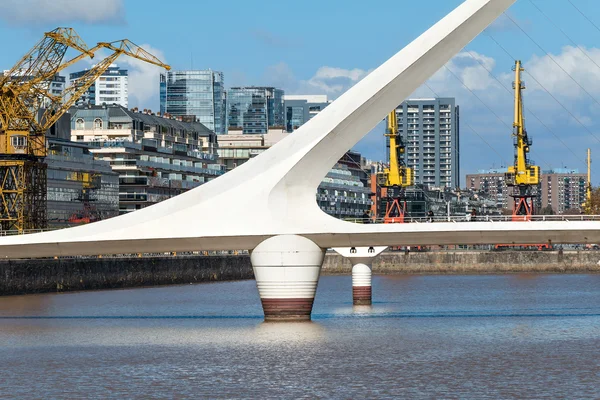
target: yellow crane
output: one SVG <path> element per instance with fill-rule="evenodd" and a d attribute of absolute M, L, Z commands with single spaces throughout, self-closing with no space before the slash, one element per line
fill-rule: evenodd
<path fill-rule="evenodd" d="M 43 160 L 47 153 L 46 132 L 84 93 L 108 68 L 119 56 L 123 54 L 169 69 L 167 65 L 143 49 L 128 40 L 99 44 L 90 50 L 72 28 L 58 28 L 45 34 L 43 39 L 39 42 L 0 80 L 0 229 L 5 230 L 15 230 L 20 232 L 33 229 L 43 229 L 47 226 L 46 193 L 46 165 Z M 52 94 L 50 81 L 57 73 L 84 58 L 93 56 L 100 49 L 107 49 L 113 52 L 93 67 L 83 76 L 59 95 Z M 63 63 L 64 56 L 70 47 L 81 54 Z"/>
<path fill-rule="evenodd" d="M 585 201 L 582 205 L 583 210 L 586 214 L 591 215 L 589 214 L 594 214 L 596 210 L 593 209 L 592 198 L 591 170 L 591 149 L 588 148 L 587 151 L 587 182 L 585 194 Z"/>
<path fill-rule="evenodd" d="M 591 149 L 587 148 L 587 178 L 586 197 L 586 201 L 591 207 L 592 194 L 591 173 Z"/>
<path fill-rule="evenodd" d="M 5 230 L 16 230 L 21 231 L 37 227 L 42 228 L 46 226 L 46 165 L 40 160 L 45 154 L 45 131 L 41 131 L 42 126 L 36 126 L 39 113 L 43 106 L 47 104 L 44 94 L 49 91 L 50 81 L 58 72 L 68 49 L 72 48 L 81 52 L 77 59 L 92 55 L 83 40 L 71 28 L 58 28 L 48 33 L 0 79 L 0 229 Z"/>
<path fill-rule="evenodd" d="M 385 135 L 389 140 L 389 166 L 377 174 L 377 182 L 379 186 L 386 189 L 387 193 L 386 211 L 384 219 L 384 223 L 403 223 L 406 209 L 406 204 L 403 197 L 404 188 L 413 185 L 413 178 L 412 169 L 407 167 L 404 161 L 405 146 L 401 136 L 399 135 L 396 111 L 395 109 L 388 114 L 387 121 L 387 129 Z"/>
<path fill-rule="evenodd" d="M 534 213 L 534 201 L 536 196 L 533 190 L 540 182 L 540 167 L 536 166 L 529 160 L 528 155 L 532 141 L 528 136 L 525 128 L 523 110 L 523 92 L 525 85 L 521 78 L 521 72 L 525 71 L 522 66 L 521 61 L 517 60 L 514 67 L 515 75 L 515 81 L 513 82 L 514 94 L 514 114 L 513 133 L 515 153 L 514 161 L 514 165 L 508 167 L 508 171 L 506 174 L 506 180 L 507 186 L 514 188 L 511 197 L 514 197 L 513 220 L 529 220 Z"/>

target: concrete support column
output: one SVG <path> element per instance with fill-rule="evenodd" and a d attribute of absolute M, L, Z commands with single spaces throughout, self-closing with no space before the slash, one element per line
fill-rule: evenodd
<path fill-rule="evenodd" d="M 310 321 L 312 308 L 325 251 L 310 240 L 304 237 L 296 235 L 281 235 L 272 237 L 260 243 L 251 253 L 251 260 L 265 316 L 265 321 Z"/>
<path fill-rule="evenodd" d="M 388 246 L 372 246 L 370 247 L 360 247 L 336 248 L 332 249 L 351 262 L 353 266 L 352 271 L 352 289 L 353 305 L 372 305 L 372 262 L 376 256 L 385 250 Z"/>
<path fill-rule="evenodd" d="M 370 262 L 369 264 L 360 262 L 353 265 L 352 272 L 352 285 L 353 305 L 372 305 L 372 288 L 371 281 L 372 272 Z"/>

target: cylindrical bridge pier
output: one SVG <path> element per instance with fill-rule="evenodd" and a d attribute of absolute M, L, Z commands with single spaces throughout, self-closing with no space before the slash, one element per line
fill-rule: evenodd
<path fill-rule="evenodd" d="M 353 305 L 372 305 L 372 277 L 371 266 L 372 265 L 360 262 L 353 265 L 352 272 L 352 287 Z"/>
<path fill-rule="evenodd" d="M 266 321 L 307 321 L 311 319 L 311 314 L 318 281 L 322 264 L 324 259 L 325 251 L 310 240 L 304 237 L 296 235 L 282 235 L 272 237 L 259 244 L 251 253 L 251 259 Z"/>
<path fill-rule="evenodd" d="M 386 249 L 386 246 L 371 246 L 369 247 L 360 247 L 338 248 L 334 248 L 335 251 L 350 261 L 353 265 L 352 272 L 352 291 L 353 305 L 372 305 L 372 262 L 374 258 Z"/>

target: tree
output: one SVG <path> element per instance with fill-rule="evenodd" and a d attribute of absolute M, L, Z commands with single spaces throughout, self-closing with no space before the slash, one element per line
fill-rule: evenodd
<path fill-rule="evenodd" d="M 563 212 L 563 215 L 578 215 L 582 214 L 582 213 L 581 209 L 577 208 L 569 208 Z"/>
<path fill-rule="evenodd" d="M 590 215 L 600 215 L 600 187 L 597 187 L 592 189 L 591 198 L 590 204 L 587 204 L 587 200 L 586 198 L 586 203 L 584 207 L 585 213 L 585 214 Z"/>

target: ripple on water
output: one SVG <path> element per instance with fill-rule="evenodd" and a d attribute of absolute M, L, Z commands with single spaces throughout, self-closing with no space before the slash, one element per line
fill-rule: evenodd
<path fill-rule="evenodd" d="M 328 397 L 343 398 L 366 397 L 451 397 L 502 398 L 543 397 L 600 398 L 597 382 L 600 375 L 600 277 L 595 275 L 536 275 L 521 279 L 514 276 L 434 276 L 374 277 L 374 306 L 352 307 L 350 276 L 323 277 L 319 285 L 312 323 L 264 323 L 254 281 L 78 293 L 0 298 L 0 356 L 4 363 L 0 380 L 0 398 L 113 397 L 264 397 Z"/>

